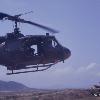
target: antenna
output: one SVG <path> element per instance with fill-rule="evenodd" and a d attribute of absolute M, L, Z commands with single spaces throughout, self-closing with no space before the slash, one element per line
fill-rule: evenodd
<path fill-rule="evenodd" d="M 33 11 L 29 11 L 29 12 L 19 14 L 14 16 L 14 17 L 18 17 L 17 18 L 23 15 L 29 14 L 34 12 Z"/>

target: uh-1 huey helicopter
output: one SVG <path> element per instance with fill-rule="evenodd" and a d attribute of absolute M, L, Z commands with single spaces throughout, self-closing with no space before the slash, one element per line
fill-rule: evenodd
<path fill-rule="evenodd" d="M 14 31 L 12 33 L 8 33 L 4 36 L 1 36 L 0 39 L 0 64 L 8 68 L 6 69 L 11 71 L 6 74 L 9 75 L 14 74 L 25 73 L 32 72 L 43 71 L 49 68 L 53 65 L 57 63 L 63 61 L 64 63 L 64 60 L 70 57 L 71 53 L 69 49 L 62 46 L 57 40 L 54 35 L 49 35 L 49 33 L 46 33 L 46 35 L 28 35 L 24 36 L 20 31 L 17 24 L 20 23 L 25 23 L 36 26 L 40 28 L 44 29 L 52 33 L 57 33 L 57 31 L 51 28 L 38 24 L 34 22 L 28 21 L 20 18 L 21 14 L 13 16 L 10 15 L 5 13 L 0 12 L 0 20 L 7 20 L 14 21 L 15 25 L 14 27 Z M 19 70 L 23 70 L 21 69 L 26 69 L 23 71 L 16 71 Z M 31 70 L 26 70 L 28 69 L 33 69 Z M 33 47 L 35 48 L 32 48 Z"/>

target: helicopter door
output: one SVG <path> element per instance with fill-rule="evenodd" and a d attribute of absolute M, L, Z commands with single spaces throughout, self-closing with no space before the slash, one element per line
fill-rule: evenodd
<path fill-rule="evenodd" d="M 44 51 L 44 42 L 40 42 L 37 46 L 37 51 L 38 55 L 44 55 L 45 54 Z"/>
<path fill-rule="evenodd" d="M 47 39 L 49 40 L 45 40 L 43 50 L 46 57 L 50 58 L 50 59 L 54 57 L 56 52 L 54 47 L 56 43 L 53 43 L 55 42 L 51 39 Z"/>

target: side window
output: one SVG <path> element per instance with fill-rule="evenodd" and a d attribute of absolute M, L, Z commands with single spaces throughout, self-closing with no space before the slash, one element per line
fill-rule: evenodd
<path fill-rule="evenodd" d="M 37 45 L 32 45 L 31 48 L 32 49 L 34 50 L 34 54 L 38 53 L 37 52 Z"/>

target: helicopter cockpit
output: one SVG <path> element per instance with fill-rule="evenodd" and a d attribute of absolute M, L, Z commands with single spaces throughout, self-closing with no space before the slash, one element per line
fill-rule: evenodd
<path fill-rule="evenodd" d="M 57 49 L 57 47 L 59 44 L 55 38 L 54 36 L 49 36 L 48 32 L 45 37 L 45 35 L 40 35 L 42 36 L 38 35 L 40 36 L 37 35 L 33 37 L 31 36 L 32 37 L 28 36 L 27 39 L 25 37 L 24 46 L 26 48 L 23 48 L 27 51 L 31 52 L 31 54 L 38 55 L 38 56 L 45 55 L 45 56 L 48 55 L 48 52 L 52 52 L 56 50 L 54 49 Z"/>

